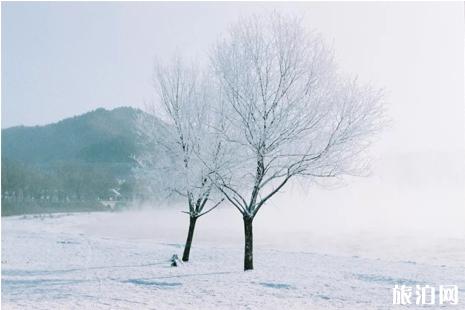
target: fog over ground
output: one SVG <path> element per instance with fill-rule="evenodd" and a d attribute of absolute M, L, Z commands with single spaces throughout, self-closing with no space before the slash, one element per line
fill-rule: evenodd
<path fill-rule="evenodd" d="M 342 254 L 417 260 L 426 259 L 450 259 L 461 261 L 465 256 L 465 251 L 458 251 L 465 238 L 463 198 L 464 184 L 463 172 L 442 175 L 436 172 L 433 178 L 422 173 L 425 160 L 420 165 L 406 164 L 400 172 L 396 169 L 399 159 L 395 158 L 392 164 L 371 177 L 363 178 L 353 178 L 340 187 L 327 189 L 316 185 L 310 187 L 294 182 L 262 209 L 254 222 L 255 245 L 303 251 L 316 251 Z M 188 216 L 180 211 L 186 208 L 185 204 L 180 203 L 176 205 L 152 205 L 138 206 L 136 211 L 114 214 L 104 222 L 98 220 L 85 224 L 81 229 L 106 236 L 129 236 L 137 239 L 153 238 L 180 243 L 184 242 L 187 233 Z M 199 219 L 194 244 L 217 244 L 219 240 L 225 245 L 234 245 L 242 247 L 243 225 L 241 216 L 237 210 L 229 205 L 225 205 Z M 418 156 L 412 156 L 413 163 L 422 159 Z M 449 164 L 454 159 L 448 158 Z M 460 161 L 455 157 L 455 164 Z"/>
<path fill-rule="evenodd" d="M 374 231 L 384 235 L 414 235 L 427 240 L 439 236 L 452 238 L 465 235 L 465 182 L 464 33 L 463 3 L 451 3 L 140 3 L 136 4 L 122 3 L 97 4 L 79 3 L 2 3 L 2 128 L 22 124 L 30 125 L 44 124 L 100 107 L 111 108 L 123 105 L 142 107 L 145 101 L 152 100 L 151 73 L 154 58 L 167 59 L 176 51 L 193 58 L 206 59 L 206 48 L 240 16 L 277 11 L 302 15 L 309 29 L 317 29 L 334 49 L 336 58 L 343 72 L 358 75 L 361 81 L 370 81 L 386 90 L 387 112 L 392 121 L 372 148 L 373 169 L 370 177 L 346 179 L 345 186 L 329 190 L 294 182 L 262 209 L 254 224 L 258 243 L 262 234 L 272 234 L 279 243 L 280 231 L 295 232 L 281 242 L 292 244 L 290 236 L 306 238 L 320 234 L 343 236 L 349 234 L 372 236 Z M 123 217 L 115 215 L 115 223 L 102 223 L 101 229 L 118 226 L 127 233 L 141 234 L 152 225 L 162 225 L 185 230 L 187 225 L 182 213 L 165 208 L 164 213 L 129 213 Z M 228 237 L 230 231 L 242 231 L 242 222 L 237 210 L 225 206 L 200 220 L 197 234 L 216 233 L 201 239 Z"/>

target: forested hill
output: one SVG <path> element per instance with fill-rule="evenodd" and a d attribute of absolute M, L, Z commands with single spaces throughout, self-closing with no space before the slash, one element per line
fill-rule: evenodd
<path fill-rule="evenodd" d="M 68 118 L 56 123 L 43 126 L 26 127 L 22 126 L 14 127 L 2 130 L 2 159 L 11 159 L 27 163 L 46 164 L 61 161 L 106 162 L 130 162 L 130 157 L 135 151 L 135 130 L 134 121 L 138 113 L 142 111 L 127 107 L 123 107 L 109 111 L 102 108 L 79 116 Z"/>
<path fill-rule="evenodd" d="M 143 111 L 128 107 L 123 107 L 112 110 L 106 110 L 102 108 L 48 125 L 30 127 L 20 126 L 2 129 L 2 210 L 4 215 L 28 212 L 29 208 L 36 212 L 40 208 L 76 209 L 78 205 L 88 207 L 101 205 L 101 201 L 128 201 L 136 195 L 135 184 L 132 175 L 133 162 L 131 158 L 137 153 L 136 119 Z"/>

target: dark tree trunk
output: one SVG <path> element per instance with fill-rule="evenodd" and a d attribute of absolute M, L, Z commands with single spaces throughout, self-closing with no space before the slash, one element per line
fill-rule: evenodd
<path fill-rule="evenodd" d="M 189 261 L 190 250 L 194 233 L 195 226 L 197 218 L 198 217 L 192 217 L 192 215 L 190 218 L 190 222 L 188 234 L 184 250 L 183 254 L 182 261 L 186 262 Z"/>
<path fill-rule="evenodd" d="M 244 252 L 244 271 L 251 270 L 253 270 L 253 225 L 252 227 L 253 218 L 248 217 L 244 216 L 243 218 L 244 222 L 245 243 Z"/>

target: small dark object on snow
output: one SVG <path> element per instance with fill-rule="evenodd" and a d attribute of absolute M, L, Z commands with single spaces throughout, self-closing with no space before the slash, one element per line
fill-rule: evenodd
<path fill-rule="evenodd" d="M 179 257 L 175 254 L 174 253 L 171 259 L 171 267 L 177 267 L 178 265 L 179 258 L 177 258 Z"/>

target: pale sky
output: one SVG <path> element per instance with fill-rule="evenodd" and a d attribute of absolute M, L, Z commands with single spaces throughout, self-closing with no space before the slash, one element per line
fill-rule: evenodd
<path fill-rule="evenodd" d="M 276 217 L 279 224 L 298 230 L 334 231 L 343 229 L 351 232 L 365 229 L 384 230 L 394 232 L 426 229 L 433 234 L 460 231 L 463 235 L 465 167 L 464 42 L 464 3 L 335 3 L 166 3 L 8 3 L 2 2 L 2 128 L 23 124 L 28 125 L 45 124 L 101 107 L 110 108 L 127 105 L 143 108 L 144 102 L 154 98 L 151 83 L 154 59 L 169 59 L 175 51 L 199 61 L 205 60 L 209 46 L 239 17 L 273 10 L 301 15 L 309 28 L 317 30 L 334 49 L 341 71 L 359 76 L 359 80 L 385 88 L 388 114 L 392 122 L 372 149 L 374 162 L 373 177 L 347 181 L 347 186 L 337 190 L 327 191 L 302 186 L 303 192 L 290 186 L 277 196 L 256 223 L 258 227 L 269 227 L 265 223 Z M 290 211 L 280 206 L 293 206 L 296 212 Z"/>
<path fill-rule="evenodd" d="M 368 81 L 387 90 L 388 112 L 393 122 L 381 142 L 382 149 L 402 148 L 409 151 L 463 149 L 465 144 L 464 67 L 464 12 L 463 3 L 272 3 L 71 3 L 8 3 L 2 2 L 2 128 L 23 124 L 30 125 L 45 124 L 101 107 L 112 108 L 125 105 L 142 107 L 145 101 L 152 100 L 151 76 L 154 59 L 167 59 L 175 52 L 200 60 L 205 59 L 209 47 L 238 17 L 275 10 L 302 15 L 309 28 L 317 30 L 335 50 L 338 63 L 343 72 L 358 75 L 361 81 Z"/>

